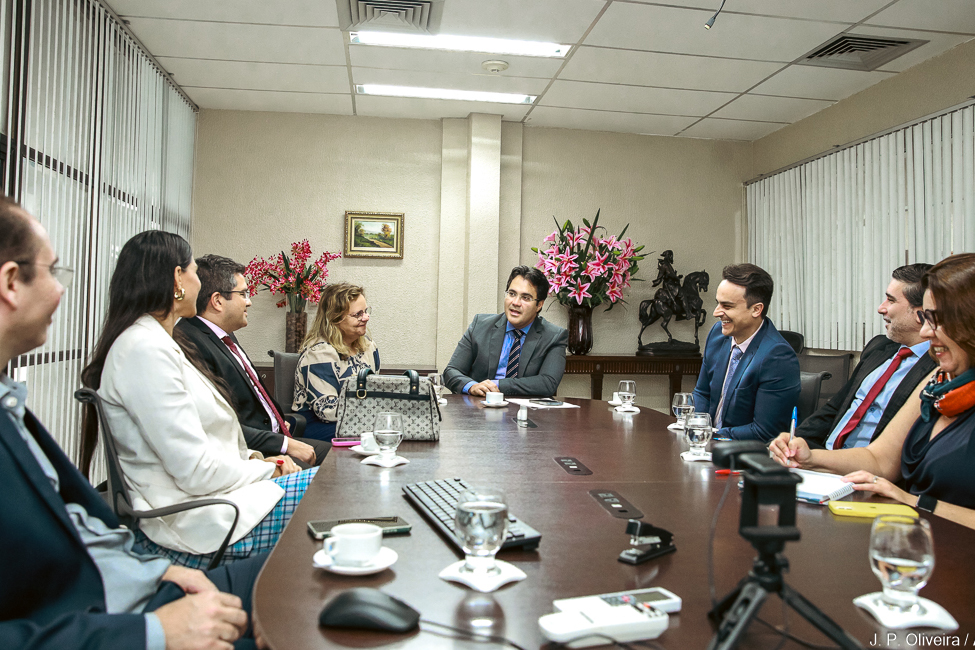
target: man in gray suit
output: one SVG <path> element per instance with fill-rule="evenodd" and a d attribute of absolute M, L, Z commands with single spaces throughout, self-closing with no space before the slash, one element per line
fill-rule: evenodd
<path fill-rule="evenodd" d="M 546 321 L 538 315 L 548 294 L 549 283 L 540 270 L 520 265 L 512 270 L 506 286 L 504 314 L 478 314 L 460 341 L 443 374 L 444 383 L 454 393 L 465 393 L 480 397 L 489 392 L 502 392 L 508 395 L 525 395 L 548 396 L 554 395 L 564 373 L 568 331 Z"/>

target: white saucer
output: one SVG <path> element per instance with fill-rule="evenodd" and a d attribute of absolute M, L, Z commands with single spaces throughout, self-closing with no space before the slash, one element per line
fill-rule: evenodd
<path fill-rule="evenodd" d="M 667 425 L 668 430 L 674 432 L 683 433 L 684 427 L 676 422 Z"/>
<path fill-rule="evenodd" d="M 440 572 L 439 577 L 445 580 L 461 583 L 483 593 L 493 592 L 505 584 L 525 579 L 527 575 L 520 569 L 504 561 L 495 561 L 499 571 L 491 573 L 483 572 L 466 572 L 462 570 L 466 563 L 465 559 L 450 565 Z"/>
<path fill-rule="evenodd" d="M 914 612 L 900 612 L 884 606 L 880 601 L 883 593 L 877 592 L 858 597 L 853 600 L 854 604 L 868 611 L 885 627 L 891 629 L 902 629 L 916 627 L 932 627 L 950 631 L 958 629 L 958 625 L 954 618 L 941 606 L 928 599 L 922 597 L 918 597 L 920 607 Z"/>
<path fill-rule="evenodd" d="M 610 400 L 606 403 L 611 406 L 621 406 L 623 402 L 614 400 Z"/>
<path fill-rule="evenodd" d="M 629 408 L 621 406 L 617 406 L 614 410 L 619 413 L 626 413 L 635 414 L 640 413 L 640 408 L 633 406 Z"/>
<path fill-rule="evenodd" d="M 482 400 L 480 403 L 488 408 L 499 408 L 509 406 L 509 401 L 505 400 L 495 403 L 489 403 L 485 400 Z"/>
<path fill-rule="evenodd" d="M 349 448 L 356 453 L 361 455 L 370 456 L 378 454 L 380 450 L 365 450 L 360 443 L 359 445 L 353 446 Z"/>
<path fill-rule="evenodd" d="M 361 464 L 370 465 L 374 465 L 386 468 L 391 468 L 400 465 L 404 465 L 410 463 L 409 459 L 399 456 L 395 456 L 387 461 L 382 459 L 378 456 L 369 456 L 360 461 Z"/>
<path fill-rule="evenodd" d="M 705 452 L 701 455 L 694 455 L 689 451 L 685 451 L 680 454 L 680 457 L 683 461 L 688 462 L 705 461 L 709 462 L 712 460 L 712 456 L 711 452 Z"/>
<path fill-rule="evenodd" d="M 353 567 L 349 566 L 335 565 L 331 557 L 322 549 L 316 552 L 313 557 L 313 566 L 323 569 L 336 574 L 357 576 L 377 573 L 390 567 L 398 560 L 398 554 L 389 547 L 382 547 L 380 551 L 368 565 Z"/>

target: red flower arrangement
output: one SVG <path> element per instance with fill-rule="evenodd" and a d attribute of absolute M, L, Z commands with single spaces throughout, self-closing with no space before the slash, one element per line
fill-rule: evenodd
<path fill-rule="evenodd" d="M 251 297 L 256 295 L 259 287 L 267 288 L 272 295 L 280 293 L 285 296 L 276 304 L 279 308 L 288 305 L 290 313 L 302 313 L 308 301 L 318 303 L 321 298 L 321 293 L 327 283 L 328 272 L 327 265 L 330 261 L 340 258 L 342 254 L 325 251 L 315 262 L 309 264 L 312 254 L 309 242 L 305 239 L 292 244 L 290 257 L 283 251 L 269 260 L 256 257 L 247 265 L 244 274 L 247 279 Z"/>
<path fill-rule="evenodd" d="M 548 250 L 530 249 L 538 254 L 537 266 L 550 282 L 550 294 L 554 294 L 561 304 L 569 306 L 575 304 L 593 307 L 609 301 L 608 311 L 623 297 L 622 290 L 630 286 L 632 277 L 638 272 L 638 262 L 645 258 L 638 254 L 645 246 L 634 246 L 630 238 L 622 239 L 629 225 L 617 236 L 601 237 L 597 236 L 598 231 L 607 229 L 598 225 L 599 211 L 592 224 L 583 218 L 583 226 L 576 229 L 568 219 L 561 227 L 556 220 L 557 229 L 542 241 L 553 243 Z"/>

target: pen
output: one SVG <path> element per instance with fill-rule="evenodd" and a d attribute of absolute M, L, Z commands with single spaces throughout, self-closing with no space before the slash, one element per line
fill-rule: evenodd
<path fill-rule="evenodd" d="M 735 475 L 743 473 L 741 470 L 719 469 L 714 472 L 718 475 L 730 475 L 734 474 Z"/>
<path fill-rule="evenodd" d="M 794 407 L 793 409 L 790 430 L 790 437 L 789 441 L 792 442 L 794 438 L 797 420 L 797 407 Z"/>

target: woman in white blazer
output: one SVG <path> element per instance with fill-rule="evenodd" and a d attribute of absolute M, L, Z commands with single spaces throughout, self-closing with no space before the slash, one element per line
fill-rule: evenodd
<path fill-rule="evenodd" d="M 247 449 L 227 388 L 202 365 L 194 366 L 195 349 L 173 338 L 174 326 L 179 317 L 193 317 L 200 284 L 189 244 L 180 236 L 155 230 L 138 234 L 123 246 L 110 285 L 109 306 L 104 329 L 90 362 L 81 375 L 85 386 L 98 389 L 135 509 L 157 508 L 198 499 L 218 497 L 232 501 L 240 508 L 240 520 L 222 561 L 240 559 L 272 548 L 317 469 L 300 471 L 288 456 L 266 458 Z M 204 567 L 229 530 L 234 514 L 230 507 L 214 505 L 159 518 L 141 520 L 137 536 L 148 549 L 190 567 Z M 86 473 L 97 441 L 97 417 L 86 411 L 82 466 Z"/>

